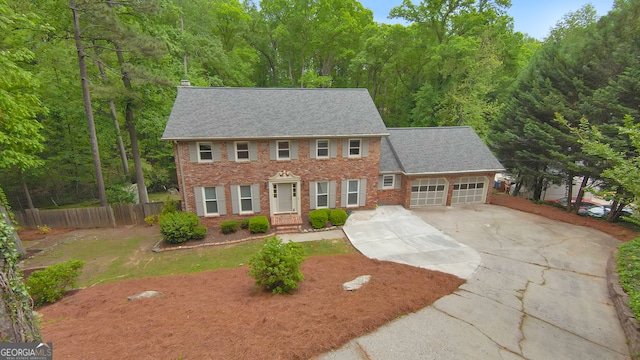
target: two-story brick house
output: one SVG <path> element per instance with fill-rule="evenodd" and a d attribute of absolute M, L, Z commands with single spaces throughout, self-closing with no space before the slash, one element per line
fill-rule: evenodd
<path fill-rule="evenodd" d="M 474 132 L 468 127 L 448 128 L 435 134 L 431 129 L 387 129 L 366 89 L 287 89 L 179 87 L 177 97 L 162 140 L 173 141 L 178 179 L 185 209 L 206 218 L 205 222 L 214 223 L 220 220 L 258 214 L 269 216 L 272 220 L 281 215 L 294 215 L 297 219 L 317 208 L 372 209 L 378 204 L 398 204 L 408 207 L 451 203 L 462 173 L 473 183 L 474 192 L 467 198 L 476 202 L 487 202 L 490 192 L 489 179 L 503 168 Z M 447 156 L 442 156 L 429 167 L 430 141 L 442 145 L 434 154 L 460 152 L 453 169 Z M 464 184 L 466 201 L 469 184 Z"/>

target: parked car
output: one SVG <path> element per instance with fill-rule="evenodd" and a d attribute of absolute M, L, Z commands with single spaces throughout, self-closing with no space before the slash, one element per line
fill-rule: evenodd
<path fill-rule="evenodd" d="M 597 205 L 591 207 L 587 209 L 586 214 L 593 217 L 599 218 L 606 217 L 611 211 L 611 205 Z M 630 206 L 625 206 L 622 210 L 622 216 L 632 216 L 634 212 Z"/>
<path fill-rule="evenodd" d="M 582 201 L 579 208 L 578 213 L 579 214 L 586 214 L 587 211 L 590 207 L 597 206 L 595 203 L 587 201 Z M 556 200 L 550 200 L 546 201 L 547 203 L 560 205 L 565 208 L 567 207 L 568 200 L 565 196 L 565 198 L 561 198 Z M 575 199 L 573 199 L 571 204 L 575 204 Z"/>

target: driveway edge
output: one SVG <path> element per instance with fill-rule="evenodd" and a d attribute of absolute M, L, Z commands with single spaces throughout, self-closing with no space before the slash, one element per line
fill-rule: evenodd
<path fill-rule="evenodd" d="M 621 288 L 619 276 L 617 269 L 617 257 L 618 251 L 616 248 L 612 253 L 607 263 L 606 273 L 607 279 L 607 286 L 609 295 L 613 302 L 619 319 L 624 332 L 627 338 L 627 342 L 632 359 L 636 360 L 640 360 L 640 325 L 634 315 L 629 306 L 629 295 Z"/>

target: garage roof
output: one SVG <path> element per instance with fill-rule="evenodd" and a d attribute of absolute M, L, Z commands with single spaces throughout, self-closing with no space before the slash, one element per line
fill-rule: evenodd
<path fill-rule="evenodd" d="M 485 171 L 504 171 L 505 169 L 471 127 L 464 126 L 460 127 L 403 128 L 391 128 L 387 130 L 392 134 L 388 138 L 388 144 L 382 143 L 381 172 L 392 171 L 399 166 L 401 171 L 409 175 L 416 174 L 467 173 Z M 389 154 L 393 154 L 393 158 L 389 158 Z"/>
<path fill-rule="evenodd" d="M 307 89 L 178 87 L 178 93 L 163 136 L 163 140 L 172 140 L 276 138 L 281 137 L 306 137 L 383 136 L 389 134 L 367 89 Z"/>

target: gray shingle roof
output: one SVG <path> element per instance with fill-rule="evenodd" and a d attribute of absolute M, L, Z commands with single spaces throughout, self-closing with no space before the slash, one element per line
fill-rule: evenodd
<path fill-rule="evenodd" d="M 471 127 L 434 127 L 432 128 L 394 128 L 388 129 L 391 134 L 389 138 L 390 144 L 389 150 L 393 149 L 397 155 L 396 159 L 405 174 L 424 174 L 457 173 L 485 171 L 505 171 L 503 167 Z M 388 158 L 388 154 L 383 154 L 381 160 L 381 171 L 390 171 L 394 167 L 393 160 Z"/>
<path fill-rule="evenodd" d="M 369 135 L 380 136 L 389 134 L 367 90 L 363 89 L 326 89 L 228 88 L 179 87 L 175 102 L 162 138 L 166 140 L 233 138 L 294 137 Z"/>
<path fill-rule="evenodd" d="M 389 137 L 384 137 L 381 142 L 381 147 L 380 151 L 381 155 L 380 160 L 380 173 L 391 172 L 402 172 L 403 169 L 391 145 Z"/>

